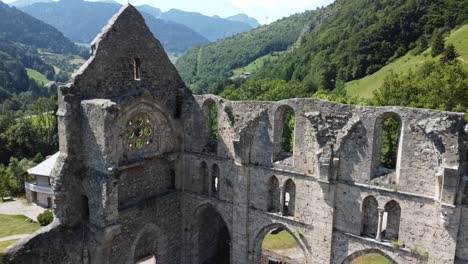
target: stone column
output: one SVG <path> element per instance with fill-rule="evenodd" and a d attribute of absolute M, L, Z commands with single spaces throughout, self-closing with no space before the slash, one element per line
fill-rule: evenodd
<path fill-rule="evenodd" d="M 376 240 L 380 242 L 381 241 L 382 241 L 381 235 L 382 231 L 383 217 L 384 213 L 384 209 L 382 208 L 378 208 L 378 225 L 377 229 Z"/>
<path fill-rule="evenodd" d="M 278 188 L 280 189 L 280 206 L 279 204 L 280 215 L 283 215 L 284 213 L 284 203 L 285 199 L 284 194 L 285 196 L 284 189 L 283 187 Z"/>

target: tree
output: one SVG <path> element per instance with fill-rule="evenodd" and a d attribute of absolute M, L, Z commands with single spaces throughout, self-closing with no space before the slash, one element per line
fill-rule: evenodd
<path fill-rule="evenodd" d="M 445 51 L 445 41 L 441 33 L 437 33 L 434 37 L 432 43 L 432 49 L 431 53 L 432 57 L 435 57 L 441 54 Z"/>
<path fill-rule="evenodd" d="M 452 43 L 449 43 L 447 46 L 447 47 L 443 53 L 442 54 L 441 61 L 444 63 L 449 63 L 453 61 L 459 56 L 457 51 L 456 50 L 456 49 Z"/>

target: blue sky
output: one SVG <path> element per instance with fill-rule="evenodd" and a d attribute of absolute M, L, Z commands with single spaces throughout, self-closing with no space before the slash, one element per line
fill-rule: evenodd
<path fill-rule="evenodd" d="M 240 13 L 244 13 L 257 19 L 260 23 L 270 22 L 289 15 L 307 10 L 314 9 L 318 6 L 325 6 L 334 1 L 332 0 L 129 0 L 133 5 L 148 4 L 159 8 L 165 11 L 172 8 L 176 8 L 186 11 L 193 11 L 202 13 L 208 15 L 217 15 L 224 17 Z M 127 2 L 127 0 L 119 0 L 117 1 L 123 4 Z"/>
<path fill-rule="evenodd" d="M 166 11 L 172 8 L 180 9 L 186 11 L 198 12 L 209 16 L 217 15 L 225 17 L 240 13 L 244 13 L 255 18 L 262 24 L 269 23 L 286 16 L 308 10 L 314 9 L 317 7 L 325 6 L 333 2 L 335 0 L 130 0 L 130 3 L 134 5 L 139 5 L 146 4 L 154 6 Z M 126 4 L 128 0 L 115 0 L 122 4 Z M 3 0 L 4 2 L 9 3 L 16 0 Z"/>

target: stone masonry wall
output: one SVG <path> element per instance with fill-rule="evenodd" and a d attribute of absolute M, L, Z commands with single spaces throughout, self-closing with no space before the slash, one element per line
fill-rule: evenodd
<path fill-rule="evenodd" d="M 466 126 L 463 114 L 399 107 L 368 107 L 345 105 L 313 99 L 293 99 L 276 102 L 229 101 L 213 95 L 195 96 L 188 90 L 159 43 L 146 26 L 143 18 L 133 6 L 127 4 L 109 23 L 91 45 L 91 58 L 76 74 L 69 85 L 60 88 L 58 117 L 60 154 L 54 169 L 55 219 L 53 224 L 8 250 L 2 263 L 81 263 L 85 264 L 134 263 L 153 255 L 158 263 L 199 264 L 221 260 L 233 264 L 260 263 L 262 258 L 262 240 L 272 230 L 283 229 L 295 239 L 304 256 L 305 264 L 347 264 L 365 254 L 378 253 L 399 264 L 426 263 L 434 264 L 467 263 L 466 223 L 468 218 L 462 195 L 466 184 Z M 395 169 L 385 169 L 380 162 L 384 119 L 394 117 L 400 125 L 397 160 Z M 283 117 L 288 110 L 295 113 L 293 153 L 282 148 Z M 369 197 L 375 207 L 368 210 L 374 230 L 383 231 L 371 236 L 363 231 L 364 222 L 363 200 Z M 210 117 L 213 107 L 217 109 L 217 136 L 213 137 Z"/>

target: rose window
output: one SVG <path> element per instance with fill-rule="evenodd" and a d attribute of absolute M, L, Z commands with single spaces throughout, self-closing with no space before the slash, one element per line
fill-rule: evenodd
<path fill-rule="evenodd" d="M 144 116 L 137 116 L 127 122 L 127 129 L 128 147 L 132 150 L 139 150 L 152 143 L 153 133 L 153 129 L 152 129 L 150 120 Z"/>

